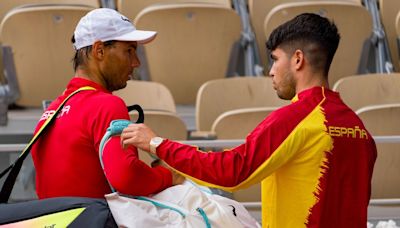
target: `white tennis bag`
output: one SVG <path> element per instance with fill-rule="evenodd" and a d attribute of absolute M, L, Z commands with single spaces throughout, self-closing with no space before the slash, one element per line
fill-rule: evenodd
<path fill-rule="evenodd" d="M 208 188 L 199 186 L 188 180 L 181 185 L 173 186 L 159 193 L 149 197 L 135 196 L 137 197 L 124 196 L 115 191 L 111 184 L 110 186 L 114 193 L 105 195 L 114 219 L 119 227 L 140 228 L 148 227 L 155 228 L 163 227 L 174 228 L 204 227 L 225 228 L 261 227 L 256 221 L 239 202 L 217 195 L 213 194 Z M 129 125 L 131 122 L 127 120 L 115 120 L 110 123 L 110 126 L 101 141 L 99 149 L 99 157 L 102 168 L 104 169 L 104 165 L 102 160 L 102 156 L 105 143 L 112 135 L 117 135 L 121 133 L 123 128 Z M 142 116 L 138 122 L 143 122 L 143 115 L 143 111 L 137 110 Z"/>
<path fill-rule="evenodd" d="M 126 227 L 139 228 L 148 227 L 157 228 L 162 227 L 175 228 L 203 227 L 224 228 L 261 227 L 256 221 L 240 203 L 231 199 L 210 193 L 209 189 L 197 186 L 188 180 L 184 184 L 171 187 L 151 197 L 137 197 L 133 198 L 114 193 L 106 195 L 106 199 L 116 222 L 120 227 Z"/>

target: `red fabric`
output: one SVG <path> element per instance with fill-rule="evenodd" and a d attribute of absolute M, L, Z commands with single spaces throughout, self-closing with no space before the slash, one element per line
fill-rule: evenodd
<path fill-rule="evenodd" d="M 245 143 L 235 148 L 218 153 L 199 151 L 198 148 L 166 140 L 157 148 L 157 155 L 171 166 L 179 171 L 187 174 L 198 180 L 223 187 L 232 187 L 239 190 L 242 182 L 254 183 L 268 179 L 269 189 L 263 189 L 263 218 L 268 218 L 268 222 L 263 220 L 264 227 L 298 227 L 306 225 L 308 227 L 365 227 L 367 219 L 367 208 L 370 196 L 372 173 L 377 154 L 374 140 L 365 129 L 363 124 L 354 112 L 344 104 L 337 93 L 320 87 L 316 87 L 297 94 L 298 100 L 287 106 L 281 108 L 272 113 L 255 128 L 247 137 Z M 305 192 L 303 196 L 315 195 L 315 204 L 305 209 L 307 216 L 299 223 L 296 208 L 301 208 L 300 204 L 308 205 L 309 201 L 299 198 L 293 197 L 304 191 L 302 187 L 306 185 L 313 186 L 307 175 L 299 176 L 300 170 L 302 174 L 309 172 L 315 176 L 315 172 L 322 174 L 314 191 L 309 193 Z M 330 127 L 343 129 L 361 129 L 366 133 L 363 137 L 348 135 L 342 131 L 330 131 Z M 322 166 L 307 155 L 316 153 L 326 158 Z M 322 116 L 324 121 L 317 118 L 314 125 L 309 117 Z M 326 147 L 332 141 L 331 151 L 318 150 Z M 303 125 L 307 117 L 307 125 Z M 325 141 L 318 141 L 324 138 Z"/>
<path fill-rule="evenodd" d="M 198 153 L 198 147 L 193 147 L 167 140 L 166 140 L 157 148 L 157 154 L 169 164 L 182 172 L 204 181 L 226 187 L 232 187 L 237 185 L 250 176 L 261 164 L 265 162 L 282 143 L 302 119 L 310 113 L 318 103 L 318 98 L 310 104 L 306 105 L 297 102 L 277 110 L 272 113 L 257 126 L 247 137 L 245 143 L 229 150 L 220 151 L 216 153 L 212 152 L 204 152 Z"/>
<path fill-rule="evenodd" d="M 149 195 L 162 190 L 171 185 L 172 181 L 172 177 L 169 170 L 161 166 L 159 166 L 152 168 L 140 160 L 136 151 L 134 153 L 130 152 L 130 149 L 122 150 L 124 149 L 114 149 L 121 147 L 120 136 L 114 136 L 109 139 L 104 148 L 103 155 L 103 160 L 105 173 L 112 186 L 121 193 L 138 196 L 143 195 Z"/>
<path fill-rule="evenodd" d="M 100 164 L 98 152 L 100 142 L 111 121 L 117 119 L 129 119 L 129 117 L 125 103 L 119 98 L 97 84 L 88 80 L 80 78 L 73 78 L 62 95 L 51 104 L 40 120 L 36 128 L 35 133 L 44 122 L 49 112 L 56 109 L 67 96 L 80 87 L 87 86 L 95 87 L 96 91 L 83 91 L 75 95 L 67 102 L 55 121 L 48 128 L 32 148 L 32 155 L 36 171 L 36 191 L 40 199 L 52 197 L 67 196 L 73 196 L 101 198 L 106 194 L 111 192 Z M 157 192 L 171 185 L 172 177 L 168 170 L 161 168 L 152 169 L 137 159 L 138 155 L 135 149 L 122 150 L 120 143 L 111 143 L 104 149 L 104 162 L 108 177 L 117 190 L 127 194 L 144 195 Z M 144 172 L 153 179 L 137 178 L 139 174 L 144 175 Z"/>
<path fill-rule="evenodd" d="M 361 140 L 358 138 L 334 136 L 334 147 L 332 152 L 327 154 L 328 159 L 327 164 L 328 169 L 320 181 L 320 185 L 323 190 L 318 196 L 320 200 L 310 211 L 309 222 L 306 227 L 355 227 L 364 228 L 367 218 L 367 209 L 371 193 L 371 182 L 374 164 L 377 157 L 376 145 L 371 135 L 367 132 L 369 140 Z M 327 120 L 326 124 L 329 132 L 329 127 L 340 126 L 347 128 L 352 128 L 357 125 L 360 129 L 365 129 L 364 125 L 357 115 L 349 108 L 343 104 L 337 95 L 331 91 L 326 91 L 327 95 L 332 100 L 323 104 L 325 115 Z"/>

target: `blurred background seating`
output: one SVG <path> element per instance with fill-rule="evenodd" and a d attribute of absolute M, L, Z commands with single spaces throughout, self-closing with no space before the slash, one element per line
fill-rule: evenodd
<path fill-rule="evenodd" d="M 58 4 L 56 5 L 32 5 L 13 9 L 5 16 L 1 24 L 0 31 L 0 38 L 2 45 L 11 47 L 18 84 L 20 97 L 15 102 L 17 105 L 29 107 L 41 107 L 43 100 L 51 100 L 56 98 L 64 90 L 66 85 L 74 73 L 71 65 L 71 61 L 74 51 L 72 47 L 71 38 L 76 25 L 80 18 L 94 8 L 90 6 L 64 5 Z"/>
<path fill-rule="evenodd" d="M 369 218 L 378 220 L 383 218 L 394 219 L 399 219 L 396 221 L 400 223 L 400 176 L 396 174 L 400 173 L 400 142 L 382 142 L 377 144 L 378 156 L 374 168 L 372 180 L 372 187 L 371 200 L 368 213 Z M 356 111 L 362 120 L 365 126 L 373 136 L 385 136 L 389 137 L 395 135 L 400 135 L 400 103 L 394 103 L 392 104 L 386 104 L 365 106 Z"/>
<path fill-rule="evenodd" d="M 312 12 L 326 17 L 334 21 L 340 31 L 341 39 L 337 50 L 331 65 L 328 78 L 330 86 L 331 86 L 339 79 L 346 76 L 357 74 L 357 72 L 360 60 L 364 42 L 370 38 L 372 31 L 372 20 L 371 15 L 362 5 L 343 1 L 304 1 L 300 2 L 280 4 L 272 9 L 267 15 L 264 22 L 264 40 L 269 36 L 273 29 L 288 20 L 303 12 Z M 354 28 L 357 28 L 357 32 L 354 32 Z"/>
<path fill-rule="evenodd" d="M 200 88 L 197 94 L 196 105 L 196 130 L 199 132 L 193 132 L 193 135 L 199 137 L 203 136 L 220 137 L 211 131 L 213 124 L 219 116 L 225 112 L 245 108 L 268 107 L 276 108 L 290 103 L 277 97 L 272 85 L 272 79 L 268 77 L 234 77 L 209 81 L 203 84 Z"/>
<path fill-rule="evenodd" d="M 273 8 L 282 4 L 289 3 L 301 3 L 307 1 L 299 0 L 270 0 L 266 1 L 262 0 L 248 0 L 249 13 L 251 21 L 252 26 L 255 33 L 258 50 L 260 57 L 261 64 L 264 68 L 268 69 L 267 60 L 267 55 L 265 51 L 265 41 L 264 22 L 267 16 L 272 10 Z M 356 4 L 361 5 L 361 0 L 338 0 L 334 2 L 348 2 Z M 313 0 L 317 4 L 321 0 Z"/>
<path fill-rule="evenodd" d="M 377 144 L 378 151 L 378 155 L 374 170 L 372 184 L 372 199 L 393 199 L 395 198 L 400 199 L 400 175 L 392 175 L 396 173 L 400 173 L 400 152 L 399 154 L 400 143 L 393 143 L 387 144 L 383 143 L 381 144 Z M 362 120 L 364 124 L 371 134 L 375 136 L 385 136 L 400 135 L 400 102 L 398 103 L 366 106 L 356 111 L 356 112 Z"/>
<path fill-rule="evenodd" d="M 334 20 L 340 31 L 342 39 L 330 70 L 330 86 L 341 94 L 344 101 L 359 114 L 372 134 L 380 136 L 398 135 L 397 108 L 400 98 L 399 66 L 400 0 L 338 0 L 334 1 L 306 0 L 192 0 L 145 1 L 127 0 L 59 0 L 3 0 L 0 9 L 0 45 L 0 121 L 0 144 L 6 147 L 15 143 L 26 143 L 30 138 L 34 127 L 42 112 L 41 106 L 42 100 L 51 100 L 61 93 L 73 73 L 71 60 L 74 52 L 70 40 L 78 19 L 91 9 L 101 7 L 115 8 L 130 18 L 138 28 L 158 30 L 158 36 L 153 42 L 138 49 L 142 64 L 136 81 L 129 81 L 127 88 L 114 93 L 123 98 L 127 105 L 138 104 L 144 108 L 146 124 L 152 127 L 160 136 L 178 140 L 209 139 L 225 140 L 243 138 L 274 109 L 290 103 L 277 98 L 270 79 L 262 76 L 268 75 L 269 61 L 265 46 L 265 41 L 273 28 L 300 13 L 313 12 Z M 398 143 L 378 143 L 378 158 L 373 179 L 373 200 L 380 199 L 398 198 L 399 181 L 393 173 L 398 173 Z M 24 164 L 25 168 L 12 196 L 15 201 L 34 197 L 33 178 L 33 167 Z M 260 184 L 246 189 L 233 193 L 233 197 L 242 202 L 260 202 Z M 370 211 L 371 220 L 378 219 L 397 218 L 400 224 L 399 212 L 388 211 L 388 207 L 384 207 L 384 212 L 375 210 L 375 200 Z M 15 159 L 16 153 L 0 153 L 0 169 Z M 130 118 L 137 118 L 134 111 Z M 14 149 L 6 152 L 19 152 Z M 260 214 L 256 209 L 255 216 Z"/>
<path fill-rule="evenodd" d="M 379 0 L 379 9 L 378 13 L 382 21 L 383 28 L 389 45 L 389 49 L 390 55 L 395 72 L 399 72 L 400 68 L 399 61 L 399 48 L 397 40 L 399 36 L 396 32 L 396 17 L 400 9 L 400 1 L 396 0 Z"/>
<path fill-rule="evenodd" d="M 129 18 L 133 21 L 136 18 L 140 11 L 141 11 L 147 7 L 154 5 L 160 4 L 183 3 L 197 3 L 216 4 L 230 8 L 232 7 L 232 4 L 230 0 L 117 0 L 117 10 Z"/>
<path fill-rule="evenodd" d="M 145 115 L 145 123 L 153 129 L 159 136 L 176 140 L 186 140 L 188 134 L 185 123 L 183 121 L 176 113 L 176 106 L 173 98 L 168 88 L 161 84 L 156 82 L 146 81 L 130 80 L 124 89 L 114 92 L 114 94 L 122 98 L 125 102 L 127 106 L 138 104 L 142 107 Z M 134 110 L 130 115 L 132 120 L 137 120 L 137 114 Z"/>
<path fill-rule="evenodd" d="M 151 44 L 143 46 L 149 74 L 149 79 L 166 85 L 170 90 L 177 104 L 189 104 L 194 105 L 197 91 L 201 84 L 211 79 L 222 78 L 226 76 L 232 48 L 235 42 L 239 40 L 241 28 L 240 19 L 234 10 L 226 7 L 215 4 L 199 4 L 191 3 L 185 4 L 173 4 L 153 5 L 142 10 L 134 21 L 138 29 L 142 28 L 158 31 L 157 37 Z"/>
<path fill-rule="evenodd" d="M 131 105 L 138 104 L 145 110 L 161 111 L 165 111 L 169 112 L 176 113 L 176 105 L 171 93 L 167 87 L 157 82 L 149 81 L 131 80 L 127 82 L 127 86 L 123 89 L 113 92 L 113 94 L 118 96 L 123 99 L 127 106 Z"/>
<path fill-rule="evenodd" d="M 384 74 L 380 74 L 376 73 L 376 74 L 359 75 L 349 76 L 341 79 L 333 86 L 333 90 L 339 92 L 341 97 L 346 104 L 355 111 L 363 107 L 371 105 L 375 105 L 393 103 L 400 103 L 400 73 Z"/>

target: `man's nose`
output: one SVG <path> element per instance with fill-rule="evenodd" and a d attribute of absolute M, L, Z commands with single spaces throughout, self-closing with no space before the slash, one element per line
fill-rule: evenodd
<path fill-rule="evenodd" d="M 140 65 L 141 64 L 139 59 L 135 53 L 134 59 L 133 57 L 132 62 L 132 64 L 131 62 L 132 67 L 139 67 Z"/>
<path fill-rule="evenodd" d="M 272 67 L 271 67 L 268 72 L 267 76 L 270 77 L 274 77 L 274 73 Z"/>

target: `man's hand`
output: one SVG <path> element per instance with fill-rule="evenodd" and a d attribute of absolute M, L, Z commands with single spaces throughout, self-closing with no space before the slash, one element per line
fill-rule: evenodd
<path fill-rule="evenodd" d="M 181 184 L 185 181 L 185 177 L 176 172 L 172 170 L 170 170 L 172 174 L 172 185 L 177 185 Z"/>
<path fill-rule="evenodd" d="M 144 124 L 131 124 L 123 130 L 121 136 L 121 143 L 124 148 L 125 148 L 131 145 L 148 152 L 150 152 L 150 140 L 154 137 L 156 137 L 156 134 L 148 127 Z"/>
<path fill-rule="evenodd" d="M 172 175 L 172 185 L 177 185 L 181 184 L 185 181 L 185 177 L 181 175 L 168 166 L 165 162 L 160 159 L 155 159 L 151 164 L 152 167 L 161 166 L 165 167 L 165 168 L 169 169 Z"/>

